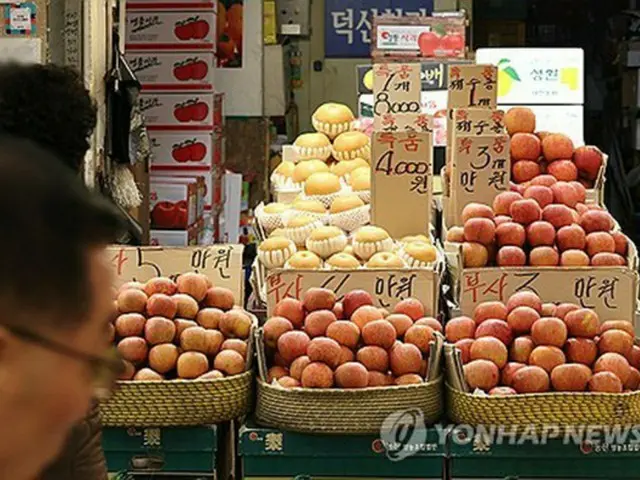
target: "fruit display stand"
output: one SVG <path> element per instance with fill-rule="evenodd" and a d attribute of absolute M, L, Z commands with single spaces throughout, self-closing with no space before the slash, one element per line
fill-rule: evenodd
<path fill-rule="evenodd" d="M 442 328 L 436 319 L 424 317 L 424 306 L 412 298 L 399 304 L 387 321 L 365 291 L 348 292 L 343 304 L 336 302 L 336 295 L 328 290 L 315 288 L 307 291 L 302 302 L 287 298 L 277 305 L 274 314 L 256 333 L 259 375 L 257 389 L 256 418 L 260 424 L 299 432 L 339 434 L 370 434 L 378 432 L 386 418 L 391 414 L 409 409 L 420 409 L 426 424 L 434 424 L 442 415 L 442 335 L 435 330 Z M 303 319 L 297 312 L 309 312 Z"/>
<path fill-rule="evenodd" d="M 215 478 L 218 462 L 220 435 L 224 431 L 220 426 L 206 426 L 155 428 L 106 428 L 103 432 L 103 446 L 109 470 L 113 472 L 126 472 L 139 475 L 156 475 L 163 473 L 198 475 L 203 478 Z"/>
<path fill-rule="evenodd" d="M 257 326 L 257 319 L 237 305 L 236 299 L 243 299 L 243 278 L 240 258 L 243 247 L 232 245 L 218 245 L 210 247 L 177 249 L 113 247 L 110 251 L 120 289 L 116 291 L 115 314 L 112 326 L 112 335 L 125 366 L 114 394 L 101 404 L 102 424 L 112 427 L 150 427 L 208 425 L 230 420 L 248 412 L 253 398 L 253 331 Z"/>
<path fill-rule="evenodd" d="M 640 466 L 637 444 L 609 443 L 605 441 L 583 442 L 573 440 L 565 442 L 562 436 L 556 438 L 550 433 L 544 444 L 530 440 L 516 443 L 507 437 L 501 442 L 493 442 L 478 436 L 469 439 L 465 432 L 453 429 L 447 441 L 448 472 L 450 480 L 467 479 L 485 479 L 504 480 L 517 478 L 521 480 L 536 479 L 621 479 L 634 478 Z"/>
<path fill-rule="evenodd" d="M 269 478 L 274 480 L 278 479 L 309 478 L 351 478 L 363 480 L 377 478 L 387 478 L 444 479 L 445 448 L 435 428 L 424 429 L 416 434 L 425 438 L 420 446 L 422 450 L 405 458 L 401 462 L 393 461 L 387 455 L 384 442 L 376 435 L 327 436 L 298 433 L 272 428 L 260 427 L 250 420 L 240 428 L 239 453 L 243 478 L 248 480 Z"/>
<path fill-rule="evenodd" d="M 514 293 L 505 303 L 497 301 L 483 302 L 467 314 L 450 320 L 445 327 L 445 334 L 449 343 L 445 344 L 445 363 L 447 370 L 447 412 L 450 419 L 459 425 L 497 425 L 517 431 L 545 432 L 551 427 L 559 432 L 576 430 L 586 425 L 613 426 L 634 426 L 640 421 L 640 371 L 640 347 L 634 345 L 634 327 L 629 319 L 601 321 L 597 313 L 570 302 L 542 303 L 541 297 L 530 291 Z"/>

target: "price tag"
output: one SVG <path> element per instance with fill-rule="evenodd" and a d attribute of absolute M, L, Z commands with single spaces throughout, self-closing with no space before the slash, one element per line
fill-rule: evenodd
<path fill-rule="evenodd" d="M 116 287 L 130 281 L 137 281 L 144 282 L 154 277 L 163 276 L 175 279 L 181 274 L 187 272 L 196 272 L 204 274 L 211 280 L 214 285 L 228 288 L 232 290 L 236 299 L 244 300 L 244 276 L 242 268 L 243 245 L 215 245 L 207 247 L 169 248 L 153 247 L 129 247 L 111 246 L 108 253 L 115 272 Z"/>
<path fill-rule="evenodd" d="M 382 64 L 374 64 L 373 69 L 374 80 L 373 84 L 374 98 L 374 130 L 394 131 L 403 130 L 408 126 L 418 123 L 418 116 L 424 117 L 421 110 L 421 64 L 406 64 L 384 63 Z"/>
<path fill-rule="evenodd" d="M 453 220 L 455 225 L 461 225 L 461 214 L 463 209 L 468 203 L 475 202 L 492 205 L 494 198 L 500 193 L 509 189 L 510 175 L 510 157 L 509 138 L 506 134 L 498 136 L 462 136 L 456 137 L 452 154 L 454 167 L 452 175 L 452 193 Z"/>
<path fill-rule="evenodd" d="M 497 67 L 490 65 L 450 65 L 448 68 L 448 106 L 450 109 L 455 108 L 476 108 L 495 109 L 497 100 Z"/>
<path fill-rule="evenodd" d="M 431 219 L 432 179 L 432 134 L 409 131 L 393 133 L 379 132 L 374 133 L 372 147 L 372 207 L 373 223 L 386 229 L 394 239 L 428 232 Z"/>
<path fill-rule="evenodd" d="M 465 136 L 502 135 L 506 134 L 504 120 L 504 111 L 500 110 L 495 110 L 472 108 L 465 108 L 463 109 L 453 109 L 452 111 L 454 136 L 462 135 Z"/>
<path fill-rule="evenodd" d="M 409 298 L 416 298 L 424 304 L 428 315 L 434 315 L 437 311 L 437 293 L 438 284 L 436 271 L 426 269 L 405 269 L 403 270 L 356 270 L 341 272 L 330 272 L 302 270 L 275 270 L 269 273 L 266 278 L 267 298 L 267 312 L 270 316 L 276 304 L 284 298 L 289 297 L 300 299 L 308 289 L 314 287 L 327 288 L 335 292 L 340 302 L 346 293 L 358 289 L 366 291 L 373 297 L 377 306 L 389 309 L 402 300 Z"/>
<path fill-rule="evenodd" d="M 463 270 L 460 280 L 460 304 L 463 314 L 469 314 L 481 302 L 494 300 L 505 301 L 514 293 L 524 290 L 530 290 L 536 293 L 546 302 L 568 302 L 592 309 L 599 315 L 601 322 L 609 320 L 626 320 L 634 322 L 636 306 L 637 288 L 637 274 L 629 268 L 617 267 L 582 268 L 545 268 L 523 267 L 521 268 L 488 268 Z"/>

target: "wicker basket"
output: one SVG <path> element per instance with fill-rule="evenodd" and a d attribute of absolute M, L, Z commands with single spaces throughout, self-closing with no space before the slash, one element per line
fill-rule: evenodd
<path fill-rule="evenodd" d="M 119 382 L 118 389 L 113 397 L 101 405 L 102 425 L 112 427 L 148 427 L 185 426 L 220 423 L 244 415 L 250 410 L 253 393 L 253 371 L 249 370 L 241 374 L 226 378 L 210 380 L 183 380 L 163 381 Z"/>
<path fill-rule="evenodd" d="M 298 388 L 286 389 L 278 385 L 269 384 L 265 381 L 267 369 L 262 330 L 258 329 L 255 335 L 255 340 L 260 376 L 257 380 L 257 402 L 255 416 L 259 424 L 299 432 L 330 434 L 378 434 L 385 419 L 391 414 L 410 409 L 417 409 L 422 412 L 425 424 L 432 424 L 439 420 L 443 412 L 444 404 L 442 375 L 430 381 L 420 384 L 359 389 L 324 389 Z M 441 355 L 443 342 L 439 338 L 432 346 L 432 365 L 436 365 L 436 371 L 441 372 Z"/>
<path fill-rule="evenodd" d="M 640 392 L 612 394 L 604 393 L 559 393 L 525 394 L 510 396 L 479 396 L 456 389 L 447 384 L 447 414 L 453 423 L 471 425 L 508 425 L 513 428 L 543 429 L 543 425 L 552 425 L 559 428 L 574 427 L 589 425 L 640 425 Z"/>
<path fill-rule="evenodd" d="M 239 417 L 249 412 L 252 406 L 254 377 L 253 366 L 255 331 L 257 327 L 257 318 L 251 314 L 253 325 L 247 343 L 247 358 L 246 371 L 240 374 L 219 379 L 207 380 L 128 381 L 117 382 L 117 388 L 113 396 L 100 405 L 102 425 L 112 427 L 151 427 L 186 426 L 221 423 Z"/>
<path fill-rule="evenodd" d="M 359 390 L 325 389 L 308 389 L 304 388 L 286 389 L 268 384 L 258 378 L 256 418 L 260 424 L 300 432 L 331 434 L 378 434 L 384 421 L 390 414 L 407 409 L 418 409 L 422 411 L 426 423 L 431 424 L 439 420 L 443 412 L 442 385 L 443 381 L 441 377 L 425 384 L 385 387 L 378 387 Z"/>

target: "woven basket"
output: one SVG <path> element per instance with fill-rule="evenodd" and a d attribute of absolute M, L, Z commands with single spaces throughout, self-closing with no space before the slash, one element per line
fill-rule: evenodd
<path fill-rule="evenodd" d="M 225 378 L 210 380 L 187 380 L 118 382 L 118 389 L 112 397 L 101 405 L 102 425 L 112 427 L 150 427 L 185 426 L 220 423 L 244 415 L 250 410 L 253 393 L 253 371 L 249 370 L 241 374 Z"/>
<path fill-rule="evenodd" d="M 244 373 L 223 378 L 208 380 L 124 381 L 118 381 L 116 391 L 109 399 L 101 403 L 100 409 L 103 425 L 111 427 L 149 427 L 188 426 L 221 423 L 241 416 L 249 412 L 252 406 L 253 394 L 253 361 L 255 349 L 255 331 L 258 326 L 258 319 L 247 311 L 252 318 L 252 328 L 247 341 L 246 368 Z"/>
<path fill-rule="evenodd" d="M 552 425 L 559 428 L 592 425 L 640 425 L 640 392 L 614 394 L 602 393 L 559 393 L 525 394 L 510 396 L 478 396 L 455 389 L 447 384 L 447 414 L 453 423 L 471 425 L 508 425 L 513 428 L 543 429 L 543 425 Z"/>
<path fill-rule="evenodd" d="M 256 417 L 259 423 L 272 427 L 301 432 L 332 434 L 379 434 L 383 422 L 390 414 L 407 409 L 418 409 L 422 411 L 426 423 L 431 424 L 439 420 L 443 412 L 442 384 L 443 380 L 442 376 L 435 380 L 424 384 L 369 388 L 360 390 L 324 389 L 307 389 L 303 388 L 287 389 L 277 386 L 270 385 L 258 378 Z"/>

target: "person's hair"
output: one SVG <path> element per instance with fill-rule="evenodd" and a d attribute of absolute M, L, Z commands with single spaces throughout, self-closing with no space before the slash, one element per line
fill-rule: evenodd
<path fill-rule="evenodd" d="M 67 168 L 50 153 L 28 141 L 0 137 L 0 282 L 0 323 L 9 325 L 16 321 L 25 327 L 37 327 L 39 322 L 66 328 L 72 328 L 82 323 L 92 306 L 90 278 L 90 254 L 94 248 L 99 248 L 115 241 L 123 226 L 121 216 L 107 199 L 85 187 L 80 178 Z"/>
<path fill-rule="evenodd" d="M 52 64 L 20 64 L 11 62 L 0 64 L 0 133 L 30 140 L 49 151 L 53 152 L 62 162 L 77 172 L 82 168 L 84 157 L 90 145 L 89 140 L 96 125 L 96 107 L 79 74 L 71 68 Z"/>

